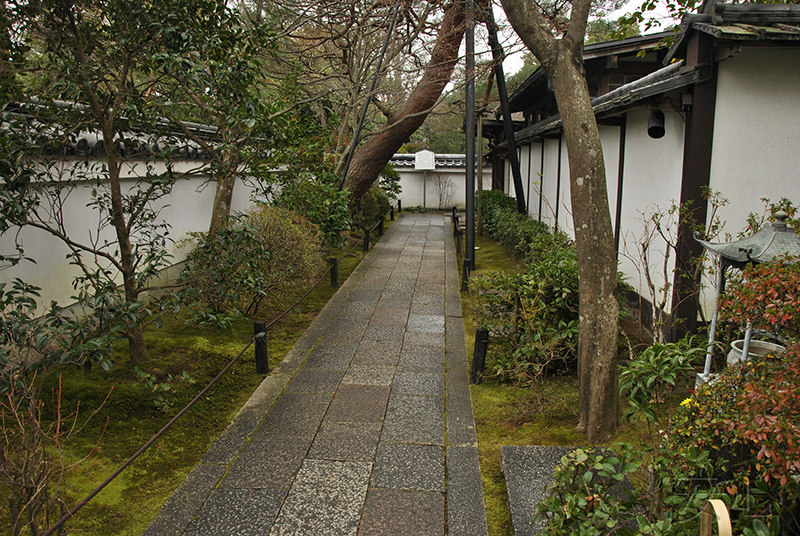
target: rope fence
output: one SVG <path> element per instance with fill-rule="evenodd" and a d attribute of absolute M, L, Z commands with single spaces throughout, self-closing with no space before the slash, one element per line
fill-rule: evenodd
<path fill-rule="evenodd" d="M 389 212 L 381 217 L 378 223 L 372 229 L 364 229 L 365 235 L 362 242 L 355 245 L 339 258 L 331 257 L 329 266 L 325 273 L 310 287 L 308 291 L 285 310 L 269 322 L 259 321 L 254 322 L 254 336 L 236 356 L 230 360 L 216 376 L 182 409 L 166 424 L 120 466 L 104 481 L 66 513 L 57 522 L 44 532 L 40 536 L 50 536 L 57 531 L 61 531 L 63 525 L 88 503 L 145 452 L 205 395 L 244 354 L 255 342 L 256 346 L 256 365 L 257 373 L 268 374 L 267 347 L 266 330 L 273 326 L 295 308 L 335 270 L 336 274 L 336 282 L 331 277 L 331 284 L 332 288 L 338 288 L 338 262 L 351 255 L 358 248 L 362 246 L 365 252 L 369 251 L 369 238 L 372 232 L 378 231 L 379 237 L 383 235 L 385 219 L 388 214 L 393 222 L 395 220 L 394 207 L 391 207 Z M 398 201 L 398 212 L 402 211 Z"/>

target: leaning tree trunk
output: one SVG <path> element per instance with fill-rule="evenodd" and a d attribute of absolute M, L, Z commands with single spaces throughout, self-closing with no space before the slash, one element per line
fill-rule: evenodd
<path fill-rule="evenodd" d="M 616 426 L 618 393 L 615 365 L 618 331 L 617 273 L 615 244 L 609 209 L 603 156 L 598 127 L 591 104 L 582 59 L 582 51 L 591 0 L 573 0 L 569 23 L 565 33 L 557 39 L 552 26 L 539 10 L 535 2 L 524 0 L 502 0 L 503 5 L 509 20 L 517 33 L 542 64 L 550 78 L 563 124 L 569 159 L 571 199 L 579 275 L 580 316 L 578 354 L 580 393 L 580 412 L 579 429 L 585 431 L 589 442 L 602 442 L 610 439 Z"/>
<path fill-rule="evenodd" d="M 360 199 L 369 189 L 395 153 L 422 124 L 451 78 L 465 30 L 465 11 L 463 1 L 458 1 L 446 8 L 439 30 L 438 37 L 430 60 L 420 81 L 409 96 L 404 106 L 387 118 L 387 124 L 383 131 L 369 138 L 353 157 L 345 184 L 350 190 L 354 202 Z"/>

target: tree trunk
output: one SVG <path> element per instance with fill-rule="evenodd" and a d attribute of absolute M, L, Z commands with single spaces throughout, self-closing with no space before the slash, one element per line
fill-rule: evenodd
<path fill-rule="evenodd" d="M 422 124 L 451 78 L 465 30 L 465 15 L 464 2 L 458 1 L 446 8 L 431 58 L 420 81 L 411 93 L 402 109 L 388 117 L 386 125 L 391 127 L 369 138 L 354 156 L 344 185 L 349 188 L 354 202 L 361 198 L 369 189 L 394 154 Z"/>
<path fill-rule="evenodd" d="M 566 32 L 557 40 L 551 26 L 533 2 L 522 0 L 503 0 L 503 6 L 514 29 L 540 62 L 550 77 L 562 121 L 569 159 L 571 198 L 579 274 L 580 318 L 578 352 L 580 399 L 579 429 L 585 432 L 590 442 L 603 442 L 610 439 L 616 426 L 618 391 L 615 365 L 618 333 L 617 268 L 613 231 L 608 203 L 604 161 L 598 128 L 590 100 L 582 59 L 583 43 L 591 0 L 574 0 Z"/>
<path fill-rule="evenodd" d="M 617 421 L 617 392 L 616 361 L 618 330 L 617 270 L 613 231 L 608 203 L 604 161 L 597 124 L 591 106 L 585 77 L 575 62 L 565 59 L 554 64 L 551 77 L 558 106 L 562 117 L 569 160 L 571 199 L 579 273 L 580 324 L 579 341 L 580 429 L 585 431 L 590 442 L 604 442 L 610 440 Z"/>
<path fill-rule="evenodd" d="M 223 160 L 221 167 L 217 173 L 217 184 L 209 228 L 210 231 L 216 228 L 222 228 L 225 224 L 230 215 L 234 188 L 236 182 L 237 176 L 235 172 L 235 166 L 230 165 L 234 159 L 230 149 L 225 149 L 222 156 Z"/>
<path fill-rule="evenodd" d="M 138 291 L 135 279 L 136 265 L 128 226 L 125 220 L 119 166 L 114 156 L 108 156 L 109 176 L 109 184 L 111 192 L 111 220 L 117 236 L 120 259 L 120 270 L 123 281 L 126 302 L 133 303 L 138 300 Z M 143 326 L 139 323 L 127 325 L 126 335 L 129 341 L 131 361 L 135 363 L 143 363 L 147 361 L 148 355 L 143 335 Z M 112 134 L 104 138 L 108 140 L 114 139 Z M 109 128 L 106 132 L 110 132 Z"/>
<path fill-rule="evenodd" d="M 147 350 L 143 332 L 143 325 L 138 323 L 128 327 L 127 334 L 131 359 L 131 362 L 138 364 L 145 363 L 148 359 L 149 355 Z"/>

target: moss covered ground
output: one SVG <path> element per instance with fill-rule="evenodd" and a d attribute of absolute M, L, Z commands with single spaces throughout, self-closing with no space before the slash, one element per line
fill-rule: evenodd
<path fill-rule="evenodd" d="M 65 453 L 66 464 L 76 464 L 63 481 L 60 494 L 70 508 L 100 484 L 158 431 L 222 369 L 251 340 L 254 319 L 240 319 L 228 330 L 205 329 L 188 326 L 183 315 L 165 318 L 161 328 L 151 327 L 145 331 L 150 360 L 138 367 L 150 377 L 150 383 L 138 375 L 126 352 L 127 343 L 119 345 L 112 357 L 113 367 L 108 373 L 96 367 L 88 372 L 73 367 L 60 371 L 62 408 L 66 411 L 78 411 L 77 423 L 82 427 L 68 443 Z M 139 536 L 173 492 L 193 468 L 265 377 L 256 373 L 252 347 L 211 390 L 147 451 L 100 493 L 67 524 L 68 534 L 102 536 Z M 336 291 L 324 280 L 296 309 L 268 331 L 268 349 L 271 370 L 279 363 Z M 350 275 L 364 254 L 358 249 L 339 263 L 340 284 Z M 9 526 L 6 499 L 0 496 L 0 526 Z M 43 399 L 48 402 L 57 382 L 54 374 L 45 385 Z M 264 314 L 268 322 L 278 311 Z M 182 379 L 184 371 L 194 382 Z M 342 251 L 333 251 L 331 255 L 341 256 Z"/>

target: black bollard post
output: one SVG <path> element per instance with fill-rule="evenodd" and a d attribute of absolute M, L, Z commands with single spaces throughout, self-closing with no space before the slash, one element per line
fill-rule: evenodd
<path fill-rule="evenodd" d="M 459 229 L 456 234 L 457 255 L 461 255 L 462 253 L 462 231 Z"/>
<path fill-rule="evenodd" d="M 395 219 L 394 206 L 390 207 L 390 213 L 391 221 L 395 221 Z"/>
<path fill-rule="evenodd" d="M 383 236 L 384 232 L 384 226 L 385 218 L 381 217 L 378 224 L 378 234 L 379 236 Z"/>
<path fill-rule="evenodd" d="M 488 329 L 476 329 L 476 331 L 472 366 L 471 383 L 474 384 L 482 384 L 485 367 L 485 363 L 489 340 L 489 334 Z"/>
<path fill-rule="evenodd" d="M 402 203 L 400 199 L 398 199 L 397 202 L 398 209 L 398 213 L 402 213 Z"/>
<path fill-rule="evenodd" d="M 263 321 L 256 321 L 254 324 L 254 334 L 256 335 L 255 344 L 255 357 L 257 373 L 260 374 L 268 374 L 269 372 L 268 354 L 267 345 L 266 323 Z"/>
<path fill-rule="evenodd" d="M 462 273 L 462 278 L 461 291 L 464 292 L 468 290 L 469 279 L 470 263 L 470 258 L 464 258 Z"/>
<path fill-rule="evenodd" d="M 454 236 L 456 236 L 458 232 L 459 228 L 459 217 L 457 214 L 453 216 L 453 222 L 454 228 L 453 232 Z"/>
<path fill-rule="evenodd" d="M 370 235 L 371 231 L 368 229 L 364 229 L 363 247 L 363 251 L 365 252 L 369 252 L 370 244 Z"/>
<path fill-rule="evenodd" d="M 331 266 L 331 288 L 339 288 L 338 269 L 338 258 L 334 256 L 335 257 L 330 257 L 329 261 Z"/>

